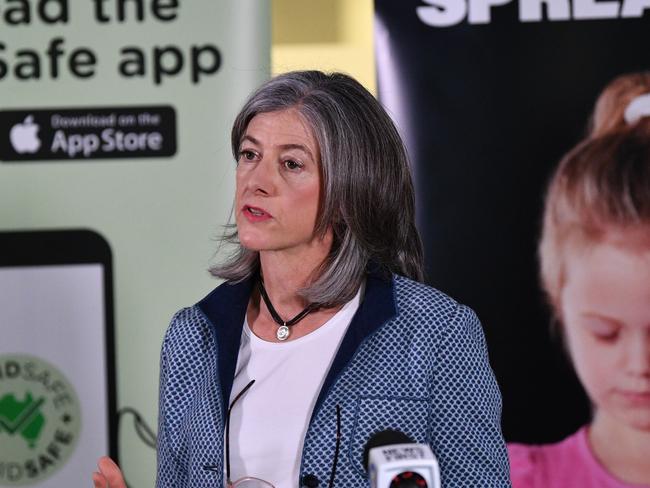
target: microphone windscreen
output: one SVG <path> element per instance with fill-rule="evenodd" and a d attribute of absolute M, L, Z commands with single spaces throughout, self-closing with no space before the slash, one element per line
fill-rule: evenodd
<path fill-rule="evenodd" d="M 395 444 L 415 443 L 412 439 L 402 432 L 394 430 L 388 429 L 376 433 L 371 436 L 365 446 L 363 456 L 363 466 L 367 473 L 368 469 L 369 457 L 369 452 L 372 448 Z"/>

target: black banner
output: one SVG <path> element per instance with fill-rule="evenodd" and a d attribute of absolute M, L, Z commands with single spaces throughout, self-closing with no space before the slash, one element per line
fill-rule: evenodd
<path fill-rule="evenodd" d="M 397 122 L 410 150 L 416 182 L 419 227 L 424 240 L 428 282 L 474 308 L 483 322 L 490 350 L 490 358 L 504 397 L 503 426 L 507 441 L 546 442 L 558 440 L 589 420 L 589 404 L 557 342 L 551 339 L 549 314 L 539 285 L 536 252 L 545 184 L 560 157 L 585 135 L 590 112 L 600 90 L 618 74 L 650 68 L 650 20 L 642 3 L 634 0 L 403 0 L 376 0 L 376 40 L 379 96 Z"/>

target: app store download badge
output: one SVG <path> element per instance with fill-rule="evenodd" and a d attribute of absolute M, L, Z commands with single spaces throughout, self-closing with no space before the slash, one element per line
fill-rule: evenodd
<path fill-rule="evenodd" d="M 4 162 L 20 162 L 54 160 L 88 160 L 93 159 L 170 157 L 176 153 L 176 115 L 173 106 L 148 106 L 48 109 L 29 109 L 0 111 L 0 159 Z"/>

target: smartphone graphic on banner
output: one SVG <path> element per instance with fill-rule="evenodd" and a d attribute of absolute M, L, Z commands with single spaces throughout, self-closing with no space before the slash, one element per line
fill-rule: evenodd
<path fill-rule="evenodd" d="M 88 230 L 52 231 L 0 232 L 0 487 L 23 486 L 54 488 L 90 485 L 98 456 L 108 454 L 117 459 L 113 305 L 110 245 L 98 234 Z"/>

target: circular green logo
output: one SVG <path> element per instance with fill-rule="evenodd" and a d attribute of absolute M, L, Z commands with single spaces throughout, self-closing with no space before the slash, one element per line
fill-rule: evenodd
<path fill-rule="evenodd" d="M 67 462 L 76 446 L 81 426 L 81 414 L 78 398 L 72 386 L 56 367 L 43 360 L 33 356 L 14 354 L 10 355 L 2 354 L 0 358 L 0 485 L 13 486 L 31 485 L 48 478 Z"/>

